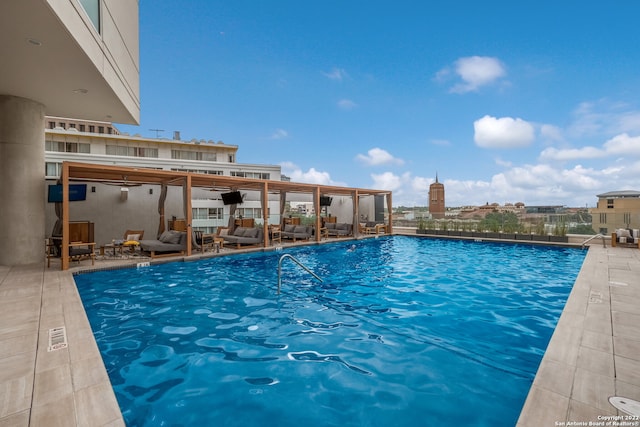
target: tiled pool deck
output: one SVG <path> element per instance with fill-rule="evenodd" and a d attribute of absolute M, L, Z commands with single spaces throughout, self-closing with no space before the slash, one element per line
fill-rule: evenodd
<path fill-rule="evenodd" d="M 49 269 L 43 263 L 16 267 L 0 267 L 0 426 L 123 426 L 124 423 L 77 291 L 71 272 L 62 272 L 53 267 Z M 619 414 L 608 401 L 614 395 L 640 400 L 640 249 L 614 248 L 594 245 L 590 249 L 545 355 L 519 419 L 518 426 L 557 426 L 590 421 L 599 421 L 599 417 Z M 49 328 L 66 327 L 68 347 L 48 352 Z M 114 261 L 96 261 L 96 267 L 114 265 Z M 90 263 L 85 261 L 82 268 L 90 267 Z"/>

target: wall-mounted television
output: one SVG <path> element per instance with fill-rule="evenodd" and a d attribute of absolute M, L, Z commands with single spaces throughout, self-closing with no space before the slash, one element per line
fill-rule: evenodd
<path fill-rule="evenodd" d="M 82 201 L 86 200 L 87 184 L 69 184 L 69 201 Z M 62 184 L 50 184 L 48 187 L 48 202 L 51 203 L 62 202 Z"/>
<path fill-rule="evenodd" d="M 326 206 L 330 206 L 332 202 L 332 197 L 326 196 L 320 196 L 320 206 L 322 207 Z"/>
<path fill-rule="evenodd" d="M 225 205 L 235 204 L 239 204 L 243 203 L 242 195 L 239 191 L 235 191 L 233 192 L 223 193 L 221 194 L 224 206 Z"/>

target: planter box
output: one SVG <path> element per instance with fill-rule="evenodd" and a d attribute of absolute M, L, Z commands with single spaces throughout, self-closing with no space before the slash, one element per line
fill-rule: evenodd
<path fill-rule="evenodd" d="M 473 232 L 472 233 L 472 237 L 483 238 L 487 238 L 487 233 L 483 232 L 475 231 Z"/>
<path fill-rule="evenodd" d="M 501 236 L 500 233 L 488 232 L 487 232 L 485 237 L 488 238 L 494 239 L 498 239 L 502 237 Z"/>
<path fill-rule="evenodd" d="M 549 241 L 549 236 L 547 235 L 539 235 L 536 234 L 532 235 L 532 240 L 535 241 Z"/>
<path fill-rule="evenodd" d="M 515 240 L 516 238 L 516 234 L 514 233 L 500 233 L 500 238 L 503 239 Z"/>
<path fill-rule="evenodd" d="M 435 233 L 437 235 L 448 235 L 448 231 L 446 230 L 436 230 Z"/>
<path fill-rule="evenodd" d="M 518 240 L 526 240 L 530 241 L 532 240 L 532 236 L 529 234 L 515 234 L 515 239 Z"/>
<path fill-rule="evenodd" d="M 448 233 L 449 236 L 461 236 L 461 232 L 459 231 L 450 230 Z"/>
<path fill-rule="evenodd" d="M 460 234 L 461 237 L 474 237 L 474 235 L 475 233 L 467 231 L 461 231 Z"/>
<path fill-rule="evenodd" d="M 552 242 L 568 243 L 568 236 L 559 236 L 551 235 L 547 237 L 549 237 L 549 241 Z"/>

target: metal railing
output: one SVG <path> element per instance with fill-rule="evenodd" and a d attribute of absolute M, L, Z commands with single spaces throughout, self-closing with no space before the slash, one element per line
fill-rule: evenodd
<path fill-rule="evenodd" d="M 291 259 L 293 261 L 314 277 L 321 282 L 324 281 L 312 271 L 304 265 L 298 260 L 290 254 L 284 254 L 279 258 L 278 265 L 278 275 L 277 294 L 280 295 L 281 283 L 281 269 L 283 260 L 287 258 Z"/>
<path fill-rule="evenodd" d="M 606 247 L 606 243 L 605 236 L 601 234 L 597 234 L 595 235 L 590 237 L 584 241 L 582 243 L 582 249 L 584 249 L 585 245 L 592 240 L 593 240 L 599 237 L 602 238 L 603 247 L 607 248 Z"/>

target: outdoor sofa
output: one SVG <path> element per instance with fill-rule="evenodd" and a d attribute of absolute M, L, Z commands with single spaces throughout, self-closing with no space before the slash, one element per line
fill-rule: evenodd
<path fill-rule="evenodd" d="M 181 255 L 185 255 L 187 248 L 187 236 L 186 232 L 171 230 L 162 233 L 157 240 L 139 240 L 141 250 L 150 253 L 151 258 L 155 258 L 164 256 Z"/>
<path fill-rule="evenodd" d="M 223 236 L 225 242 L 235 246 L 236 248 L 257 246 L 263 243 L 264 237 L 264 231 L 262 227 L 237 227 L 232 234 L 228 234 Z"/>
<path fill-rule="evenodd" d="M 352 224 L 344 223 L 325 223 L 325 227 L 327 230 L 327 235 L 330 237 L 347 237 L 352 235 Z"/>
<path fill-rule="evenodd" d="M 297 240 L 306 240 L 310 239 L 313 234 L 313 227 L 311 226 L 300 225 L 286 224 L 284 229 L 281 233 L 281 238 L 293 240 L 294 243 Z"/>

